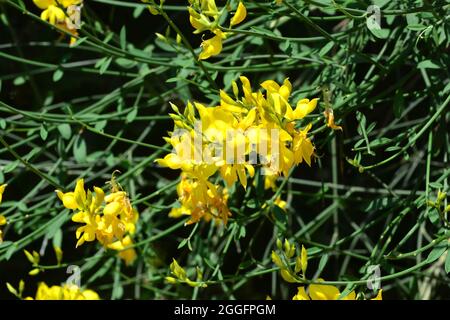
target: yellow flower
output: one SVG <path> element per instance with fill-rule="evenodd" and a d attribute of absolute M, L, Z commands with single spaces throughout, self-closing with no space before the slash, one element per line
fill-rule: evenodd
<path fill-rule="evenodd" d="M 53 25 L 63 22 L 65 19 L 65 15 L 64 11 L 60 8 L 54 5 L 49 5 L 41 14 L 41 19 L 48 22 Z"/>
<path fill-rule="evenodd" d="M 118 183 L 115 183 L 114 175 L 110 182 L 111 186 L 111 191 L 107 196 L 102 188 L 94 187 L 94 192 L 89 191 L 85 191 L 83 178 L 78 180 L 74 191 L 65 193 L 59 190 L 56 190 L 58 196 L 66 208 L 76 211 L 72 217 L 72 221 L 85 224 L 76 230 L 77 247 L 86 242 L 98 240 L 102 245 L 107 246 L 116 241 L 122 241 L 127 234 L 132 235 L 136 229 L 135 225 L 139 217 L 138 212 L 133 208 L 126 192 L 122 190 Z"/>
<path fill-rule="evenodd" d="M 7 224 L 7 220 L 5 216 L 4 215 L 0 215 L 0 227 L 1 227 Z M 2 201 L 2 197 L 4 192 L 7 185 L 5 184 L 1 185 L 0 186 L 0 205 Z M 3 241 L 3 233 L 1 229 L 0 230 L 0 245 Z"/>
<path fill-rule="evenodd" d="M 383 300 L 382 297 L 382 289 L 380 289 L 375 297 L 370 300 Z"/>
<path fill-rule="evenodd" d="M 2 184 L 4 185 L 0 185 L 0 204 L 1 204 L 4 191 L 5 191 L 7 184 Z"/>
<path fill-rule="evenodd" d="M 312 124 L 308 124 L 306 128 L 298 132 L 294 133 L 293 146 L 294 158 L 294 162 L 296 165 L 300 163 L 304 160 L 311 167 L 311 158 L 314 153 L 314 147 L 311 141 L 307 136 L 307 132 L 311 129 Z"/>
<path fill-rule="evenodd" d="M 307 99 L 303 99 L 299 100 L 296 106 L 295 110 L 289 110 L 286 114 L 286 118 L 290 120 L 295 120 L 302 119 L 316 108 L 318 100 L 317 98 L 311 100 Z"/>
<path fill-rule="evenodd" d="M 0 215 L 0 227 L 3 227 L 1 226 L 6 225 L 7 221 L 6 217 L 4 215 Z M 3 241 L 3 233 L 1 229 L 0 230 L 0 245 Z"/>
<path fill-rule="evenodd" d="M 309 287 L 309 296 L 306 292 L 304 287 L 299 287 L 298 292 L 293 298 L 293 300 L 338 300 L 341 293 L 337 287 L 329 285 L 319 284 L 311 284 Z M 353 291 L 349 293 L 349 294 L 342 298 L 342 300 L 356 300 L 356 293 Z M 324 280 L 319 279 L 320 282 Z"/>
<path fill-rule="evenodd" d="M 226 204 L 226 188 L 222 189 L 219 185 L 208 182 L 217 172 L 226 187 L 231 188 L 237 181 L 246 189 L 249 179 L 255 175 L 255 165 L 259 166 L 266 177 L 264 182 L 265 188 L 275 188 L 275 181 L 280 174 L 288 175 L 292 167 L 304 161 L 310 166 L 314 152 L 314 146 L 308 133 L 312 126 L 308 124 L 301 130 L 295 128 L 294 121 L 303 117 L 316 107 L 317 99 L 301 99 L 294 111 L 289 104 L 289 97 L 292 91 L 292 85 L 287 78 L 281 85 L 272 80 L 265 81 L 260 85 L 266 92 L 259 91 L 253 92 L 249 79 L 241 75 L 242 89 L 242 96 L 236 83 L 232 82 L 235 99 L 220 89 L 220 102 L 217 106 L 209 107 L 198 102 L 188 103 L 182 115 L 177 106 L 171 105 L 174 112 L 171 116 L 174 121 L 174 129 L 165 140 L 173 146 L 173 151 L 161 159 L 156 160 L 160 165 L 175 169 L 182 169 L 182 180 L 177 188 L 180 205 L 172 209 L 168 216 L 177 217 L 184 215 L 192 216 L 189 223 L 196 222 L 201 218 L 208 220 L 212 218 L 225 221 L 230 214 Z M 281 208 L 286 204 L 278 200 Z"/>
<path fill-rule="evenodd" d="M 128 236 L 124 237 L 121 241 L 117 241 L 113 243 L 108 245 L 108 249 L 109 248 L 113 250 L 119 251 L 118 256 L 126 262 L 124 263 L 128 266 L 132 264 L 135 260 L 137 257 L 136 251 L 132 248 L 125 248 L 132 245 L 133 241 L 131 237 L 127 235 Z"/>
<path fill-rule="evenodd" d="M 225 36 L 225 34 L 219 30 L 218 29 L 214 31 L 215 35 L 215 36 L 207 40 L 204 40 L 201 45 L 202 49 L 202 51 L 199 56 L 199 60 L 204 60 L 209 58 L 212 56 L 218 55 L 222 50 L 222 41 Z"/>
<path fill-rule="evenodd" d="M 239 2 L 238 8 L 237 8 L 236 12 L 230 21 L 230 27 L 231 27 L 240 23 L 246 18 L 247 12 L 246 8 L 242 2 Z"/>
<path fill-rule="evenodd" d="M 232 216 L 227 206 L 228 192 L 226 188 L 222 188 L 209 182 L 205 179 L 199 179 L 184 173 L 180 182 L 177 187 L 177 191 L 181 205 L 179 208 L 173 208 L 169 214 L 172 217 L 179 217 L 183 215 L 189 215 L 190 219 L 186 224 L 196 223 L 202 218 L 209 222 L 212 218 L 217 221 L 222 221 L 226 224 L 229 216 Z"/>
<path fill-rule="evenodd" d="M 194 33 L 200 33 L 205 31 L 209 31 L 215 35 L 212 38 L 202 41 L 201 48 L 202 46 L 202 51 L 199 56 L 199 60 L 204 60 L 217 55 L 222 51 L 222 42 L 226 37 L 227 34 L 221 31 L 222 27 L 219 20 L 225 8 L 219 10 L 214 0 L 193 0 L 188 2 L 192 5 L 188 7 L 190 23 L 194 29 Z M 247 11 L 243 3 L 240 2 L 235 13 L 230 21 L 230 28 L 242 22 L 246 17 Z"/>
<path fill-rule="evenodd" d="M 26 300 L 100 300 L 100 299 L 97 293 L 93 291 L 88 289 L 84 290 L 75 285 L 70 285 L 66 284 L 62 286 L 53 286 L 49 287 L 43 282 L 39 283 L 35 298 L 27 297 Z"/>
<path fill-rule="evenodd" d="M 319 284 L 311 284 L 309 287 L 309 296 L 306 292 L 305 287 L 298 287 L 298 293 L 294 296 L 292 300 L 338 300 L 341 293 L 337 287 L 331 285 Z M 340 300 L 356 300 L 356 292 L 352 291 Z M 377 296 L 371 300 L 382 300 L 382 290 L 379 290 Z M 323 281 L 321 278 L 319 281 Z"/>

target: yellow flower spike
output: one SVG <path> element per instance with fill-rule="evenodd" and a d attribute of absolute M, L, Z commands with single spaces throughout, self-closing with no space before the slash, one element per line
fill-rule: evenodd
<path fill-rule="evenodd" d="M 215 33 L 216 35 L 208 40 L 204 40 L 201 45 L 202 49 L 202 51 L 199 56 L 198 60 L 205 60 L 211 57 L 212 56 L 218 55 L 222 50 L 222 44 L 223 34 L 221 31 L 217 30 Z"/>
<path fill-rule="evenodd" d="M 241 2 L 239 2 L 238 7 L 234 15 L 230 21 L 230 27 L 234 26 L 240 23 L 245 19 L 247 15 L 247 11 L 245 5 Z"/>

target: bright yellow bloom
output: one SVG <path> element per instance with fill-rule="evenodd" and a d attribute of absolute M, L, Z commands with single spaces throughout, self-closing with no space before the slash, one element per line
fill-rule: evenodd
<path fill-rule="evenodd" d="M 293 298 L 293 300 L 338 300 L 341 293 L 337 287 L 331 285 L 319 284 L 311 284 L 309 287 L 309 296 L 306 292 L 305 287 L 298 287 L 298 292 Z M 356 294 L 353 290 L 350 293 L 340 300 L 356 300 Z M 370 300 L 382 300 L 382 290 L 379 290 L 377 296 Z M 321 279 L 318 280 L 322 281 Z"/>
<path fill-rule="evenodd" d="M 42 10 L 41 14 L 40 16 L 42 20 L 47 21 L 51 24 L 56 26 L 60 29 L 73 35 L 70 39 L 70 45 L 74 44 L 78 35 L 77 29 L 81 28 L 80 27 L 80 14 L 83 0 L 33 0 L 36 6 Z"/>
<path fill-rule="evenodd" d="M 120 258 L 124 260 L 126 265 L 130 265 L 134 262 L 137 257 L 136 251 L 132 248 L 125 248 L 133 245 L 133 241 L 131 237 L 127 235 L 120 242 L 119 240 L 113 243 L 108 245 L 108 248 L 112 249 L 120 252 L 118 254 Z"/>
<path fill-rule="evenodd" d="M 247 15 L 247 11 L 246 8 L 242 2 L 239 2 L 238 7 L 236 12 L 230 21 L 230 27 L 231 27 L 240 23 L 245 19 Z"/>
<path fill-rule="evenodd" d="M 4 185 L 0 185 L 0 204 L 1 204 L 4 191 L 5 191 L 7 184 L 2 184 Z"/>
<path fill-rule="evenodd" d="M 222 41 L 227 37 L 227 33 L 222 32 L 219 20 L 225 8 L 219 10 L 214 0 L 194 0 L 189 1 L 192 6 L 188 7 L 189 15 L 189 19 L 190 23 L 195 30 L 194 33 L 199 33 L 209 31 L 215 35 L 213 37 L 201 42 L 202 51 L 199 56 L 199 60 L 204 60 L 217 55 L 222 51 Z M 247 11 L 243 3 L 240 2 L 235 13 L 230 21 L 230 28 L 242 22 L 246 17 Z"/>
<path fill-rule="evenodd" d="M 97 293 L 93 291 L 88 289 L 84 290 L 75 285 L 71 285 L 55 286 L 48 287 L 44 282 L 39 283 L 35 298 L 27 297 L 26 300 L 100 300 L 100 299 Z"/>
<path fill-rule="evenodd" d="M 180 205 L 170 212 L 170 217 L 191 216 L 190 222 L 197 222 L 200 218 L 211 219 L 221 219 L 225 222 L 230 214 L 226 204 L 224 189 L 208 181 L 218 175 L 229 190 L 237 181 L 245 188 L 255 173 L 255 166 L 261 168 L 261 173 L 265 175 L 265 188 L 275 187 L 275 181 L 280 174 L 288 175 L 292 167 L 305 161 L 310 166 L 314 155 L 314 147 L 308 133 L 313 125 L 309 124 L 300 129 L 295 128 L 296 121 L 303 118 L 317 106 L 317 99 L 300 99 L 295 110 L 291 108 L 289 101 L 292 85 L 287 78 L 281 85 L 272 80 L 265 81 L 260 85 L 265 91 L 253 92 L 250 82 L 246 77 L 241 76 L 242 87 L 241 94 L 236 83 L 232 83 L 235 98 L 220 90 L 220 102 L 217 106 L 209 107 L 201 103 L 188 103 L 183 115 L 175 105 L 171 105 L 175 113 L 170 115 L 174 121 L 174 129 L 165 140 L 172 145 L 173 151 L 161 159 L 156 160 L 160 165 L 174 169 L 182 169 L 182 180 L 177 188 Z M 280 201 L 280 206 L 284 207 L 285 203 Z"/>
<path fill-rule="evenodd" d="M 72 217 L 72 221 L 84 224 L 76 230 L 77 247 L 81 245 L 85 242 L 89 242 L 97 240 L 104 246 L 117 250 L 121 250 L 132 243 L 132 239 L 128 236 L 134 234 L 139 216 L 138 212 L 133 208 L 126 192 L 121 189 L 120 185 L 116 182 L 114 177 L 110 180 L 111 192 L 106 195 L 102 188 L 94 187 L 94 192 L 86 191 L 84 187 L 84 179 L 79 179 L 73 192 L 62 193 L 59 189 L 55 191 L 65 207 L 75 211 Z M 133 257 L 134 249 L 121 251 L 120 255 L 129 265 L 134 259 Z"/>
<path fill-rule="evenodd" d="M 207 40 L 205 40 L 201 43 L 202 51 L 199 56 L 198 60 L 204 60 L 209 58 L 212 56 L 218 55 L 222 50 L 222 41 L 225 37 L 224 33 L 219 30 L 214 30 L 215 36 Z"/>
<path fill-rule="evenodd" d="M 227 206 L 228 192 L 226 188 L 222 188 L 209 182 L 205 179 L 190 177 L 185 173 L 177 187 L 177 191 L 181 205 L 181 207 L 173 208 L 169 214 L 170 217 L 179 217 L 183 215 L 188 215 L 191 217 L 187 224 L 198 222 L 202 218 L 209 222 L 212 218 L 217 221 L 222 221 L 226 224 L 229 216 L 232 216 Z"/>

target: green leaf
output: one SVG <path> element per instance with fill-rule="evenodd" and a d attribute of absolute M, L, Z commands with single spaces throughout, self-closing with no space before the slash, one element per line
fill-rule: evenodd
<path fill-rule="evenodd" d="M 77 47 L 85 41 L 87 40 L 87 37 L 81 37 L 83 38 L 78 38 L 75 43 L 71 45 L 71 48 L 73 48 Z"/>
<path fill-rule="evenodd" d="M 320 273 L 322 272 L 326 265 L 328 261 L 329 255 L 330 254 L 326 254 L 322 255 L 320 260 L 319 263 L 318 269 L 317 272 Z"/>
<path fill-rule="evenodd" d="M 22 76 L 18 76 L 20 77 L 16 77 L 13 81 L 13 83 L 16 87 L 17 86 L 23 85 L 26 81 L 26 78 Z"/>
<path fill-rule="evenodd" d="M 86 162 L 87 148 L 84 139 L 79 136 L 78 136 L 74 144 L 73 148 L 73 152 L 75 160 L 79 163 L 82 164 Z"/>
<path fill-rule="evenodd" d="M 19 160 L 15 160 L 17 161 L 10 162 L 6 165 L 4 166 L 2 171 L 4 172 L 2 173 L 8 173 L 14 171 L 19 164 L 20 163 Z"/>
<path fill-rule="evenodd" d="M 61 229 L 62 228 L 60 228 L 55 231 L 53 236 L 52 239 L 52 243 L 54 247 L 57 247 L 62 248 L 62 243 L 63 233 Z"/>
<path fill-rule="evenodd" d="M 177 249 L 181 249 L 182 248 L 187 244 L 188 240 L 188 238 L 186 238 L 182 240 L 179 244 L 177 248 Z"/>
<path fill-rule="evenodd" d="M 136 66 L 138 64 L 134 61 L 129 59 L 123 58 L 117 58 L 115 61 L 116 64 L 121 67 L 125 69 L 130 69 Z"/>
<path fill-rule="evenodd" d="M 102 120 L 98 122 L 95 125 L 95 129 L 99 131 L 104 131 L 102 130 L 106 127 L 107 123 L 107 120 Z"/>
<path fill-rule="evenodd" d="M 137 6 L 133 11 L 133 18 L 136 19 L 140 17 L 142 13 L 145 9 L 145 7 L 143 6 Z"/>
<path fill-rule="evenodd" d="M 279 36 L 275 33 L 269 30 L 265 29 L 261 27 L 252 26 L 250 29 L 254 31 L 263 35 L 266 35 L 272 37 L 277 37 Z"/>
<path fill-rule="evenodd" d="M 105 57 L 101 59 L 95 64 L 95 68 L 99 68 L 99 73 L 102 74 L 107 70 L 112 60 L 112 57 Z"/>
<path fill-rule="evenodd" d="M 400 118 L 403 113 L 405 108 L 405 104 L 403 94 L 403 92 L 400 88 L 398 91 L 397 89 L 394 99 L 394 114 L 397 119 Z"/>
<path fill-rule="evenodd" d="M 445 269 L 446 273 L 450 273 L 450 252 L 447 251 L 447 254 L 445 262 Z"/>
<path fill-rule="evenodd" d="M 68 124 L 65 123 L 58 125 L 57 128 L 63 139 L 68 140 L 72 135 L 71 126 Z"/>
<path fill-rule="evenodd" d="M 138 113 L 138 109 L 139 108 L 135 107 L 127 114 L 126 119 L 126 123 L 130 123 L 134 121 Z"/>
<path fill-rule="evenodd" d="M 389 36 L 390 30 L 388 29 L 383 28 L 379 29 L 373 28 L 371 28 L 369 29 L 374 36 L 380 39 L 387 39 Z"/>
<path fill-rule="evenodd" d="M 318 53 L 321 57 L 327 54 L 334 46 L 334 42 L 331 41 L 329 42 L 324 46 L 320 49 L 319 53 Z"/>
<path fill-rule="evenodd" d="M 58 82 L 62 78 L 64 74 L 63 70 L 59 69 L 58 69 L 53 73 L 53 77 L 52 77 L 54 82 Z"/>
<path fill-rule="evenodd" d="M 425 25 L 419 24 L 408 24 L 407 28 L 413 31 L 421 31 L 427 28 Z"/>
<path fill-rule="evenodd" d="M 46 140 L 48 136 L 48 132 L 43 124 L 42 126 L 41 124 L 40 129 L 40 136 L 43 141 L 45 141 Z"/>
<path fill-rule="evenodd" d="M 120 33 L 120 46 L 124 51 L 126 48 L 126 29 L 125 25 L 123 26 L 122 27 Z"/>
<path fill-rule="evenodd" d="M 420 62 L 417 67 L 420 69 L 441 69 L 441 66 L 440 66 L 432 61 L 430 60 L 425 60 L 421 62 Z"/>
<path fill-rule="evenodd" d="M 426 260 L 428 262 L 426 263 L 431 263 L 439 259 L 447 250 L 447 243 L 441 243 L 434 247 L 433 249 L 429 254 Z"/>

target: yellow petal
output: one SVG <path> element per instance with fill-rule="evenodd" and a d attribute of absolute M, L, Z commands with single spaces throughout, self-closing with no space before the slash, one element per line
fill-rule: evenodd
<path fill-rule="evenodd" d="M 40 9 L 44 10 L 48 8 L 51 5 L 56 5 L 55 1 L 53 0 L 33 0 L 34 4 Z"/>
<path fill-rule="evenodd" d="M 74 210 L 78 208 L 78 205 L 76 201 L 75 202 L 75 197 L 73 192 L 64 193 L 59 190 L 56 190 L 58 196 L 63 203 L 64 207 Z"/>
<path fill-rule="evenodd" d="M 304 287 L 298 287 L 298 293 L 294 296 L 292 300 L 310 300 L 309 296 L 307 295 L 305 290 Z"/>
<path fill-rule="evenodd" d="M 382 290 L 381 288 L 378 292 L 376 297 L 370 300 L 383 300 L 382 297 Z"/>
<path fill-rule="evenodd" d="M 303 99 L 299 101 L 298 102 L 295 110 L 294 111 L 294 116 L 293 114 L 294 119 L 302 119 L 316 108 L 318 100 L 317 97 L 316 99 L 312 99 L 311 101 L 307 99 Z"/>
<path fill-rule="evenodd" d="M 245 19 L 247 15 L 247 11 L 246 8 L 242 2 L 240 2 L 236 11 L 230 22 L 230 27 L 231 27 L 240 23 Z"/>
<path fill-rule="evenodd" d="M 116 215 L 120 212 L 122 208 L 119 202 L 112 202 L 108 204 L 107 204 L 104 209 L 103 212 L 105 215 Z"/>
<path fill-rule="evenodd" d="M 337 300 L 340 294 L 339 290 L 334 286 L 328 285 L 316 284 L 312 284 L 309 286 L 310 296 L 312 300 Z"/>
<path fill-rule="evenodd" d="M 7 222 L 7 220 L 5 216 L 4 215 L 0 215 L 0 226 L 2 226 L 6 224 Z"/>
<path fill-rule="evenodd" d="M 207 40 L 204 40 L 201 45 L 202 49 L 202 51 L 199 56 L 199 60 L 204 60 L 209 58 L 212 56 L 218 55 L 222 50 L 222 37 L 219 33 L 219 35 L 215 35 L 214 37 Z"/>

